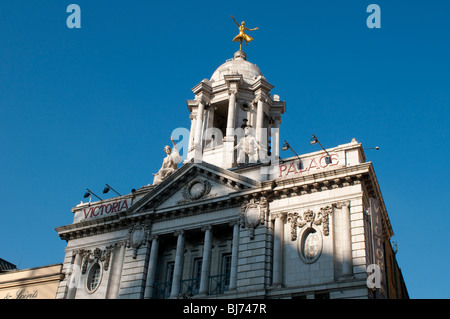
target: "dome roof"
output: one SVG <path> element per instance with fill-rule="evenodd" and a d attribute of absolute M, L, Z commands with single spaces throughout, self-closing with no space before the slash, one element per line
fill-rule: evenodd
<path fill-rule="evenodd" d="M 217 68 L 213 74 L 210 80 L 212 82 L 216 82 L 224 79 L 224 75 L 242 74 L 245 82 L 252 82 L 259 76 L 263 76 L 258 66 L 250 62 L 246 61 L 246 55 L 243 51 L 239 50 L 234 55 L 234 59 L 226 62 Z"/>

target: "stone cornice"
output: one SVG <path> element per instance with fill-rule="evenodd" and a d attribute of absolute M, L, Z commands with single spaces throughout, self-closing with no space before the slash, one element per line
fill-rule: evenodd
<path fill-rule="evenodd" d="M 303 175 L 304 174 L 297 174 L 291 177 L 285 177 L 263 182 L 263 185 L 272 184 L 273 191 L 296 187 L 302 187 L 306 185 L 310 188 L 315 188 L 319 190 L 320 188 L 324 187 L 328 188 L 334 185 L 337 186 L 344 183 L 344 186 L 356 180 L 360 181 L 363 174 L 368 174 L 370 169 L 371 163 L 362 163 L 362 164 L 340 167 L 335 169 L 331 169 Z"/>
<path fill-rule="evenodd" d="M 236 207 L 240 207 L 243 202 L 252 198 L 266 197 L 269 201 L 296 196 L 301 196 L 313 193 L 359 184 L 363 184 L 368 190 L 368 196 L 378 198 L 382 207 L 383 217 L 388 234 L 392 236 L 393 234 L 372 164 L 370 162 L 317 173 L 304 176 L 300 175 L 290 178 L 277 179 L 255 184 L 247 188 L 238 188 L 239 191 L 233 192 L 225 196 L 206 198 L 155 211 L 155 209 L 146 205 L 152 196 L 166 198 L 170 196 L 173 190 L 165 194 L 153 189 L 127 211 L 114 215 L 56 228 L 61 239 L 67 240 L 120 230 L 127 229 L 137 222 L 143 223 L 147 221 L 155 222 L 181 218 Z M 208 168 L 204 166 L 203 173 L 208 175 Z M 243 178 L 239 174 L 225 170 L 228 174 L 232 173 Z M 198 171 L 194 169 L 194 175 L 198 175 Z M 214 170 L 219 169 L 214 166 Z M 231 182 L 227 179 L 226 183 Z"/>
<path fill-rule="evenodd" d="M 260 76 L 256 80 L 251 87 L 252 90 L 255 91 L 260 89 L 261 90 L 267 93 L 274 88 L 274 86 L 267 82 L 267 81 L 264 77 Z"/>
<path fill-rule="evenodd" d="M 208 96 L 210 95 L 212 91 L 212 87 L 210 81 L 207 79 L 205 79 L 203 80 L 193 88 L 190 90 L 196 95 L 201 94 L 205 94 Z"/>

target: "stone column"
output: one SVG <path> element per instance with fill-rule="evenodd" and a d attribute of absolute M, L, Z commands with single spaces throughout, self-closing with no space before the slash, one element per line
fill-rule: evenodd
<path fill-rule="evenodd" d="M 121 278 L 122 270 L 125 256 L 125 252 L 126 242 L 122 241 L 117 243 L 116 242 L 115 252 L 113 256 L 114 259 L 112 264 L 111 271 L 111 277 L 108 290 L 107 299 L 114 299 L 118 298 Z"/>
<path fill-rule="evenodd" d="M 202 231 L 205 232 L 203 252 L 202 264 L 200 284 L 199 293 L 200 295 L 204 295 L 208 293 L 209 285 L 209 281 L 211 262 L 212 237 L 212 225 L 202 226 Z"/>
<path fill-rule="evenodd" d="M 239 239 L 239 220 L 237 220 L 230 223 L 230 226 L 233 226 L 233 232 L 232 249 L 231 264 L 230 279 L 229 290 L 233 290 L 236 289 L 237 285 L 237 271 L 238 261 Z"/>
<path fill-rule="evenodd" d="M 149 263 L 147 276 L 146 281 L 146 285 L 144 297 L 146 299 L 152 298 L 156 272 L 157 263 L 159 247 L 159 238 L 157 235 L 153 235 L 151 239 L 151 249 Z"/>
<path fill-rule="evenodd" d="M 343 257 L 342 272 L 343 270 L 342 276 L 343 278 L 347 277 L 351 277 L 353 275 L 352 258 L 352 253 L 351 230 L 351 223 L 349 207 L 351 202 L 347 201 L 346 202 L 338 203 L 336 206 L 337 208 L 341 208 L 341 217 L 342 225 L 341 223 L 343 246 Z"/>
<path fill-rule="evenodd" d="M 286 215 L 285 213 L 279 213 L 275 214 L 271 217 L 275 220 L 274 231 L 273 259 L 273 266 L 272 285 L 275 286 L 282 285 L 283 281 L 283 271 L 282 273 L 283 265 L 283 249 L 284 227 L 284 222 Z"/>
<path fill-rule="evenodd" d="M 184 263 L 184 255 L 185 237 L 184 230 L 179 230 L 181 231 L 176 231 L 174 235 L 178 237 L 177 240 L 177 245 L 175 261 L 173 278 L 170 298 L 177 298 L 180 292 L 181 282 Z"/>
<path fill-rule="evenodd" d="M 69 280 L 68 285 L 69 289 L 68 290 L 66 299 L 74 299 L 75 297 L 76 291 L 80 282 L 81 271 L 82 255 L 82 250 L 78 250 L 74 252 L 75 254 L 75 258 L 74 263 L 70 266 L 72 266 L 70 277 L 67 279 Z"/>

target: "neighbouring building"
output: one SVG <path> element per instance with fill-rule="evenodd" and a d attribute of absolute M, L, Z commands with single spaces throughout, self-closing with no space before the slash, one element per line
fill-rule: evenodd
<path fill-rule="evenodd" d="M 55 299 L 58 286 L 64 277 L 62 270 L 62 264 L 57 264 L 19 270 L 15 266 L 10 263 L 0 259 L 0 299 Z"/>
<path fill-rule="evenodd" d="M 126 195 L 96 202 L 82 203 L 73 208 L 74 219 L 72 224 L 56 227 L 59 237 L 67 242 L 63 267 L 64 279 L 60 282 L 56 298 L 98 298 L 407 298 L 408 294 L 390 242 L 393 232 L 372 162 L 367 161 L 361 144 L 355 140 L 324 150 L 281 160 L 279 134 L 286 103 L 270 92 L 273 88 L 256 65 L 248 61 L 245 53 L 239 49 L 232 58 L 219 67 L 209 79 L 204 79 L 192 89 L 195 98 L 187 101 L 190 123 L 187 157 L 181 166 L 177 146 L 164 148 L 167 154 L 153 184 L 142 187 Z"/>

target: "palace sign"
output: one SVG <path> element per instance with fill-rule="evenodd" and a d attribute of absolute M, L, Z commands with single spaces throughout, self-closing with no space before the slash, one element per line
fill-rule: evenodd
<path fill-rule="evenodd" d="M 305 159 L 300 161 L 295 161 L 290 163 L 284 164 L 279 165 L 279 177 L 285 177 L 291 175 L 319 170 L 338 165 L 339 163 L 339 158 L 337 154 L 331 154 L 328 159 L 328 155 L 324 155 L 319 157 L 314 157 L 309 159 Z"/>

